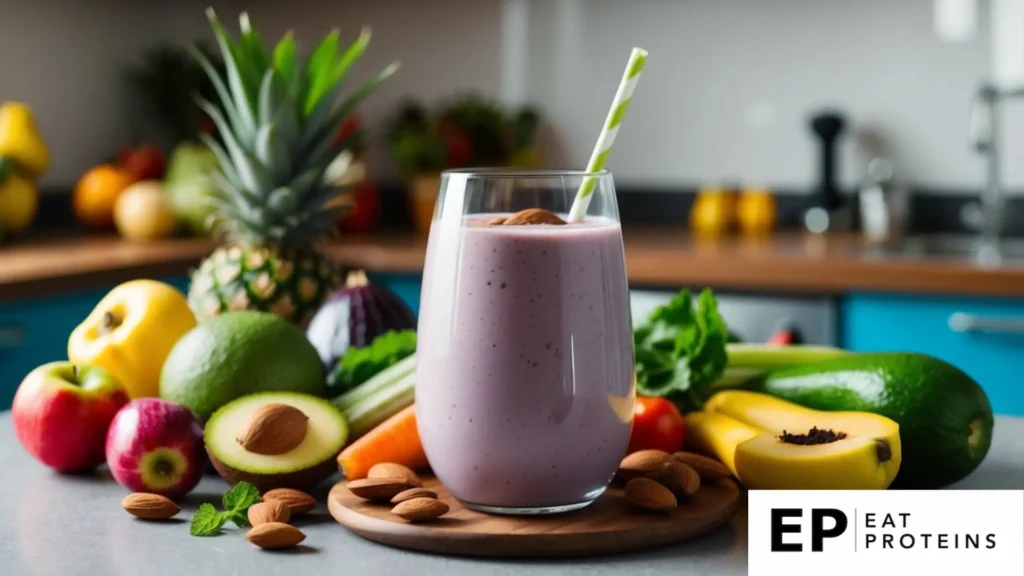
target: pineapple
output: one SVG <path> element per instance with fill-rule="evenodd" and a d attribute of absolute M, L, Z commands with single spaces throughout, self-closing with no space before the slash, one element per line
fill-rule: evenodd
<path fill-rule="evenodd" d="M 323 39 L 308 58 L 300 58 L 290 32 L 270 51 L 243 12 L 238 39 L 230 37 L 212 9 L 206 10 L 224 61 L 224 77 L 201 51 L 191 50 L 213 83 L 220 105 L 199 98 L 199 104 L 216 126 L 221 142 L 204 134 L 204 141 L 218 157 L 220 170 L 213 176 L 217 192 L 211 197 L 215 211 L 208 224 L 227 242 L 204 260 L 192 274 L 188 302 L 200 321 L 227 311 L 251 309 L 267 311 L 305 326 L 323 301 L 343 281 L 341 268 L 317 248 L 317 243 L 330 233 L 340 207 L 333 201 L 341 192 L 325 177 L 325 171 L 349 142 L 336 140 L 337 126 L 382 82 L 397 70 L 397 63 L 388 66 L 342 102 L 339 96 L 347 71 L 362 55 L 371 39 L 368 28 L 342 52 L 336 30 Z"/>

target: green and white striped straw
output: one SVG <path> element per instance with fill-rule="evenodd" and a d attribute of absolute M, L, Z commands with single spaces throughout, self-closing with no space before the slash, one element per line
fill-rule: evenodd
<path fill-rule="evenodd" d="M 589 173 L 603 170 L 618 131 L 629 105 L 647 58 L 648 52 L 640 48 L 633 48 L 604 125 L 586 169 Z M 590 176 L 585 178 L 578 191 L 569 215 L 569 222 L 581 222 L 584 218 L 598 181 L 597 177 Z"/>

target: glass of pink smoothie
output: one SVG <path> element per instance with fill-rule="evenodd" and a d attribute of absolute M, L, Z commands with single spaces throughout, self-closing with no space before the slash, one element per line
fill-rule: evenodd
<path fill-rule="evenodd" d="M 465 506 L 490 513 L 513 514 L 557 513 L 582 508 L 597 499 L 610 483 L 629 441 L 634 400 L 633 347 L 629 298 L 622 239 L 612 175 L 607 173 L 495 170 L 455 170 L 444 173 L 428 241 L 418 329 L 416 404 L 419 430 L 430 465 L 442 484 Z M 595 191 L 583 222 L 564 223 L 584 178 L 596 180 Z M 522 212 L 537 207 L 546 212 Z"/>

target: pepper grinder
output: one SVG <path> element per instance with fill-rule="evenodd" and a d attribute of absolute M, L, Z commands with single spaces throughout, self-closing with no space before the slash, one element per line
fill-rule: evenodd
<path fill-rule="evenodd" d="M 815 233 L 847 229 L 850 224 L 849 212 L 844 205 L 836 180 L 837 143 L 846 127 L 846 120 L 839 112 L 825 111 L 812 116 L 810 123 L 811 130 L 820 141 L 819 176 L 820 180 L 810 207 L 804 214 L 804 224 L 808 231 Z"/>

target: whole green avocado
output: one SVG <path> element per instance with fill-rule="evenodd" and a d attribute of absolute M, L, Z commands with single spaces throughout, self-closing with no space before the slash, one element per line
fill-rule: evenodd
<path fill-rule="evenodd" d="M 754 386 L 761 391 L 809 408 L 830 411 L 859 411 L 880 414 L 898 423 L 903 450 L 902 464 L 892 487 L 906 489 L 931 489 L 949 485 L 967 476 L 982 462 L 989 450 L 994 422 L 992 409 L 988 398 L 981 386 L 961 370 L 942 360 L 921 353 L 889 352 L 885 353 L 859 353 L 773 372 Z"/>
<path fill-rule="evenodd" d="M 325 379 L 323 365 L 316 350 L 297 326 L 271 313 L 255 311 L 232 311 L 203 322 L 184 335 L 173 347 L 162 368 L 159 391 L 161 398 L 187 406 L 204 423 L 217 409 L 235 399 L 256 392 L 295 392 L 323 396 L 325 392 Z"/>

